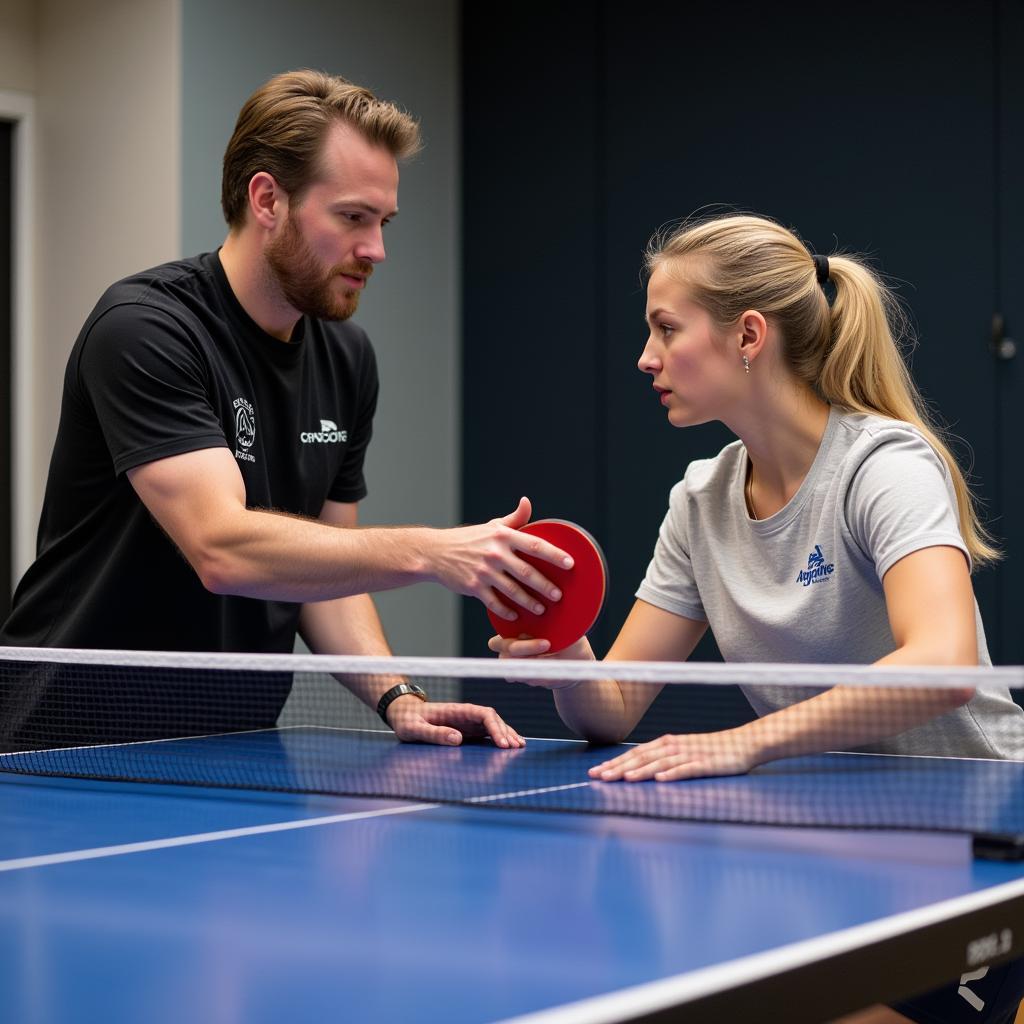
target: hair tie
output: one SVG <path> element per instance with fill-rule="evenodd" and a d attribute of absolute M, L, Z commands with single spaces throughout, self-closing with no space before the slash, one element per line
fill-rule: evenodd
<path fill-rule="evenodd" d="M 817 280 L 819 284 L 824 285 L 830 278 L 830 272 L 829 261 L 826 256 L 816 254 L 811 256 L 815 268 Z"/>

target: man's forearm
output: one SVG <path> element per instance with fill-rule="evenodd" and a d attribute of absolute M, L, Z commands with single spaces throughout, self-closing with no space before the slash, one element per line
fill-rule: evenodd
<path fill-rule="evenodd" d="M 342 654 L 387 657 L 391 652 L 372 598 L 366 593 L 340 599 L 305 604 L 300 615 L 300 633 L 310 649 L 319 654 Z M 367 706 L 375 710 L 382 695 L 397 684 L 406 681 L 404 677 L 397 675 L 336 674 L 335 678 Z"/>
<path fill-rule="evenodd" d="M 220 594 L 305 603 L 388 589 L 424 581 L 437 582 L 458 593 L 475 596 L 493 612 L 511 620 L 516 614 L 505 601 L 539 612 L 536 592 L 558 601 L 560 592 L 539 570 L 519 556 L 520 551 L 569 569 L 573 562 L 567 554 L 542 539 L 519 532 L 532 513 L 528 499 L 522 498 L 513 512 L 485 523 L 440 530 L 417 526 L 356 529 L 342 503 L 326 501 L 320 520 L 246 507 L 244 482 L 227 449 L 215 447 L 148 462 L 128 471 L 128 479 L 143 504 L 183 554 L 208 590 Z"/>
<path fill-rule="evenodd" d="M 374 528 L 343 528 L 311 519 L 260 510 L 241 510 L 205 536 L 202 550 L 185 553 L 205 585 L 211 592 L 271 600 L 313 602 L 390 589 L 429 579 L 431 535 L 437 532 L 423 527 Z"/>

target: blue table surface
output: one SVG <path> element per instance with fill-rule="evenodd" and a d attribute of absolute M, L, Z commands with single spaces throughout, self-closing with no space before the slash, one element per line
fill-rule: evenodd
<path fill-rule="evenodd" d="M 813 958 L 814 944 L 852 939 L 863 926 L 900 922 L 974 895 L 1021 891 L 1024 865 L 973 860 L 966 843 L 952 837 L 702 824 L 604 815 L 519 812 L 359 798 L 0 775 L 0 985 L 8 1018 L 23 1021 L 292 1021 L 305 1020 L 498 1021 L 671 978 L 685 984 L 726 963 L 737 977 L 748 958 L 785 953 Z M 576 764 L 558 797 L 604 810 L 620 801 L 700 800 L 721 808 L 747 803 L 785 809 L 785 780 L 818 778 L 837 795 L 873 786 L 901 760 L 847 756 L 781 762 L 754 776 L 673 786 L 579 785 L 588 764 L 606 755 L 578 745 L 533 742 L 519 755 L 482 744 L 458 750 L 402 746 L 376 736 L 377 772 L 435 776 L 461 769 L 481 795 L 510 792 L 544 775 L 548 761 Z M 325 735 L 293 731 L 192 741 L 160 756 L 245 765 L 256 745 L 280 777 L 305 778 L 311 744 L 322 754 Z M 999 796 L 982 825 L 1014 826 L 1024 785 L 1016 765 L 993 781 L 988 762 L 922 760 L 922 771 L 954 773 L 963 782 L 947 799 L 965 808 L 980 785 L 997 786 Z M 792 813 L 803 822 L 812 803 L 805 795 Z"/>

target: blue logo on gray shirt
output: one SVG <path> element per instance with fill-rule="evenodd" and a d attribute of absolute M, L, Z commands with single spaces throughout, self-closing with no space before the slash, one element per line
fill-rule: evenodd
<path fill-rule="evenodd" d="M 809 555 L 807 569 L 799 572 L 795 581 L 805 586 L 828 580 L 835 569 L 834 563 L 827 563 L 820 546 L 816 545 L 814 551 Z"/>

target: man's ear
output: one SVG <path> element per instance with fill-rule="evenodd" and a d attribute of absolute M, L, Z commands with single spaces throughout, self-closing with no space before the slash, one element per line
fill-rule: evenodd
<path fill-rule="evenodd" d="M 272 175 L 264 171 L 259 171 L 249 181 L 248 192 L 249 209 L 256 223 L 269 231 L 279 224 L 288 207 L 287 195 Z"/>

